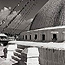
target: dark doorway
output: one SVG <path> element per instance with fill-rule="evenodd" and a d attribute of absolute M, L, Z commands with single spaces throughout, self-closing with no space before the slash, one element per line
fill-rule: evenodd
<path fill-rule="evenodd" d="M 31 34 L 30 36 L 30 41 L 31 39 Z"/>
<path fill-rule="evenodd" d="M 23 36 L 23 41 L 24 39 L 24 34 Z"/>
<path fill-rule="evenodd" d="M 37 34 L 35 34 L 35 41 L 37 38 Z"/>
<path fill-rule="evenodd" d="M 27 35 L 25 35 L 25 40 L 27 40 Z"/>
<path fill-rule="evenodd" d="M 42 40 L 45 40 L 45 34 L 42 34 Z"/>
<path fill-rule="evenodd" d="M 51 39 L 55 42 L 57 39 L 57 34 L 53 34 L 53 39 Z"/>

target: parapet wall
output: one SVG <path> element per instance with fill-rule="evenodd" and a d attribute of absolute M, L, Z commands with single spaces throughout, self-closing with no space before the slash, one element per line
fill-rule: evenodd
<path fill-rule="evenodd" d="M 65 65 L 65 42 L 62 42 L 62 43 L 57 43 L 57 42 L 49 42 L 49 43 L 43 43 L 43 42 L 31 42 L 31 41 L 10 41 L 9 43 L 16 43 L 17 44 L 17 47 L 18 49 L 17 50 L 19 50 L 19 53 L 20 53 L 20 50 L 24 49 L 25 50 L 24 48 L 28 48 L 28 47 L 35 47 L 38 48 L 39 51 L 39 63 L 40 65 Z M 26 53 L 28 52 L 26 51 Z M 17 51 L 18 52 L 18 51 Z M 34 52 L 33 52 L 34 53 Z M 20 65 L 21 65 L 21 64 Z M 34 64 L 33 64 L 34 65 Z"/>
<path fill-rule="evenodd" d="M 46 48 L 38 48 L 39 50 L 39 61 L 40 65 L 65 65 L 65 50 L 52 49 Z"/>

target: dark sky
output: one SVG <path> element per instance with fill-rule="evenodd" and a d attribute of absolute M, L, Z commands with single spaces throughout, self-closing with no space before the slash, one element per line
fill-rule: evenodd
<path fill-rule="evenodd" d="M 15 5 L 20 1 L 22 0 L 0 0 L 0 10 L 4 8 L 2 7 L 9 7 L 14 8 Z M 37 12 L 48 0 L 36 0 L 37 2 L 36 6 L 34 8 L 31 12 L 30 16 L 27 18 L 33 17 Z M 16 10 L 20 10 L 22 7 L 26 2 L 26 1 L 30 1 L 28 0 L 23 0 L 19 7 L 16 8 Z M 12 9 L 11 8 L 11 10 L 12 10 Z"/>
<path fill-rule="evenodd" d="M 8 7 L 15 8 L 13 7 L 17 5 L 16 4 L 20 1 L 22 0 L 0 0 L 0 9 L 4 7 Z M 23 0 L 21 4 L 22 6 L 25 2 L 25 0 Z M 18 6 L 17 10 L 19 8 Z"/>

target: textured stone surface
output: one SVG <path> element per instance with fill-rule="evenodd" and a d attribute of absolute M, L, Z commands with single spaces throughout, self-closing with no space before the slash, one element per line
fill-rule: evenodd
<path fill-rule="evenodd" d="M 40 65 L 65 65 L 65 50 L 61 50 L 53 49 L 45 48 L 47 49 L 43 48 L 39 48 L 39 54 L 40 52 L 39 57 Z"/>
<path fill-rule="evenodd" d="M 36 29 L 46 27 L 50 27 L 54 26 L 65 25 L 65 0 L 49 0 L 39 11 L 35 17 L 31 25 L 30 29 Z"/>

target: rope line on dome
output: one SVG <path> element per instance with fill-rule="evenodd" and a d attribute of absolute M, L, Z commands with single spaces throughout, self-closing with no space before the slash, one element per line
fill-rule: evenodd
<path fill-rule="evenodd" d="M 29 13 L 29 9 L 27 12 L 25 10 L 24 15 L 23 14 L 22 19 L 20 16 L 20 21 L 18 22 L 14 28 L 15 28 L 21 24 L 22 22 L 23 24 L 24 19 L 26 14 L 25 15 L 25 11 L 27 14 L 28 11 Z M 30 9 L 32 7 L 28 8 Z M 23 18 L 23 22 L 22 20 Z M 18 20 L 17 19 L 17 21 L 18 21 Z"/>
<path fill-rule="evenodd" d="M 5 17 L 7 18 L 2 20 L 2 24 L 0 26 L 5 22 L 6 19 L 7 21 L 8 16 L 12 14 L 12 13 L 19 5 L 22 1 L 22 0 L 18 2 L 20 3 L 16 3 L 18 4 L 11 10 L 13 11 L 9 11 L 11 12 Z"/>
<path fill-rule="evenodd" d="M 27 18 L 25 16 L 27 13 L 29 14 L 31 9 L 32 9 L 33 6 L 37 4 L 35 4 L 34 3 L 29 8 L 28 11 L 25 13 L 25 15 L 23 16 L 23 18 L 21 19 L 20 22 L 18 23 L 18 26 L 16 25 L 16 27 L 15 28 L 18 28 L 20 24 L 21 23 L 24 22 L 24 18 Z M 23 21 L 21 22 L 21 20 Z M 27 2 L 28 5 L 28 2 Z M 6 27 L 7 28 L 7 26 Z M 25 5 L 26 6 L 26 5 Z M 22 19 L 23 19 L 23 20 Z M 12 20 L 13 21 L 13 20 Z M 14 33 L 14 32 L 13 33 Z"/>
<path fill-rule="evenodd" d="M 3 31 L 8 27 L 15 18 L 19 15 L 22 10 L 23 9 L 26 7 L 29 2 L 28 1 L 26 5 L 25 3 L 25 7 L 24 6 L 14 18 L 13 16 L 13 19 L 9 22 L 7 26 L 3 28 Z M 30 14 L 29 10 L 31 9 L 31 7 L 28 11 L 28 12 L 26 12 L 25 16 L 29 11 Z M 34 3 L 33 5 L 35 5 Z M 21 23 L 21 22 L 20 21 L 20 23 Z M 30 24 L 29 23 L 29 25 L 30 25 Z M 19 26 L 18 25 L 18 27 L 19 27 Z M 26 29 L 26 28 L 25 27 L 25 29 Z"/>
<path fill-rule="evenodd" d="M 19 2 L 13 9 L 9 14 L 9 15 L 12 14 L 12 13 L 19 5 L 22 1 L 23 0 L 19 1 Z"/>
<path fill-rule="evenodd" d="M 35 5 L 34 2 L 25 14 L 24 17 L 22 18 L 18 24 L 18 27 L 17 24 L 13 30 L 13 34 L 15 30 L 15 29 L 19 28 L 20 25 L 24 22 L 24 18 L 28 17 L 26 16 L 25 15 L 30 13 L 30 11 L 34 6 Z M 22 21 L 22 22 L 21 23 L 21 21 Z"/>
<path fill-rule="evenodd" d="M 10 22 L 3 28 L 3 31 L 8 27 L 17 16 L 22 12 L 28 3 L 29 2 L 27 2 L 22 9 L 18 12 L 16 16 L 14 16 Z"/>
<path fill-rule="evenodd" d="M 31 8 L 34 6 L 32 5 L 27 12 L 26 12 L 24 16 L 16 26 L 15 26 L 14 30 L 20 26 L 20 23 L 21 25 L 24 21 L 24 18 L 28 17 L 26 16 L 25 16 L 28 12 L 29 15 Z"/>

